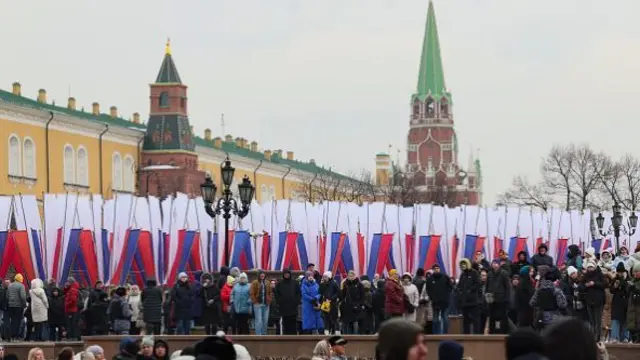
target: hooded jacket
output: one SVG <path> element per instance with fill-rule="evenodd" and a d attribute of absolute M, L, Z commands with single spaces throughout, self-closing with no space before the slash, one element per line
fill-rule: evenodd
<path fill-rule="evenodd" d="M 461 268 L 463 268 L 462 272 L 461 272 L 457 288 L 457 299 L 459 308 L 471 307 L 478 306 L 481 301 L 480 297 L 481 285 L 479 273 L 471 267 L 471 262 L 465 258 L 460 261 Z"/>
<path fill-rule="evenodd" d="M 69 314 L 78 312 L 78 303 L 80 294 L 79 291 L 79 287 L 78 282 L 74 281 L 65 286 L 64 290 L 65 308 L 65 314 Z"/>
<path fill-rule="evenodd" d="M 236 314 L 249 314 L 251 310 L 251 304 L 249 286 L 247 282 L 247 276 L 245 273 L 241 273 L 238 278 L 238 280 L 234 286 L 231 292 L 231 304 Z"/>
<path fill-rule="evenodd" d="M 297 316 L 298 312 L 298 306 L 300 303 L 300 298 L 301 294 L 299 285 L 293 277 L 290 270 L 286 269 L 283 272 L 283 279 L 278 282 L 275 289 L 275 295 L 280 311 L 281 316 Z M 289 274 L 288 278 L 284 277 L 285 274 Z"/>
<path fill-rule="evenodd" d="M 541 244 L 538 248 L 538 253 L 531 258 L 531 263 L 537 270 L 538 266 L 545 265 L 550 267 L 554 266 L 552 257 L 548 255 L 548 249 L 547 245 L 543 244 Z M 540 251 L 544 248 L 545 252 L 544 254 Z"/>
<path fill-rule="evenodd" d="M 49 305 L 47 297 L 44 289 L 42 280 L 38 279 L 31 280 L 31 290 L 29 291 L 31 300 L 31 309 L 33 322 L 36 323 L 46 322 L 48 319 L 48 311 Z"/>

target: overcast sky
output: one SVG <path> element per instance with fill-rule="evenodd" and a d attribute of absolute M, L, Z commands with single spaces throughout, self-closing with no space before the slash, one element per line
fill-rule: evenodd
<path fill-rule="evenodd" d="M 100 101 L 104 113 L 113 104 L 127 117 L 135 111 L 148 115 L 148 84 L 154 81 L 164 53 L 165 38 L 171 36 L 173 55 L 184 83 L 189 86 L 190 121 L 200 136 L 208 126 L 221 137 L 220 114 L 225 113 L 227 133 L 257 141 L 261 148 L 293 150 L 299 160 L 315 159 L 319 163 L 346 173 L 374 168 L 374 153 L 388 151 L 389 144 L 402 151 L 399 159 L 404 163 L 411 95 L 415 90 L 428 1 L 424 0 L 228 0 L 40 1 L 1 1 L 0 6 L 0 88 L 9 89 L 12 81 L 21 81 L 24 95 L 36 98 L 38 88 L 46 88 L 50 99 L 65 105 L 69 92 L 88 110 L 92 101 Z M 460 162 L 466 167 L 469 153 L 480 148 L 486 204 L 493 204 L 497 194 L 507 189 L 514 175 L 521 174 L 537 179 L 539 161 L 555 142 L 585 142 L 616 157 L 638 150 L 640 62 L 640 1 L 549 0 L 537 1 L 483 0 L 435 0 L 435 5 L 447 85 L 453 92 L 455 122 L 460 143 Z"/>

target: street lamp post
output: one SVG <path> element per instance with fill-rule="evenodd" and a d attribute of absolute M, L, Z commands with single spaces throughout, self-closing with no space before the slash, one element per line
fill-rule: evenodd
<path fill-rule="evenodd" d="M 613 234 L 616 242 L 616 253 L 619 254 L 620 249 L 619 238 L 621 233 L 630 236 L 634 235 L 636 231 L 638 219 L 638 216 L 632 211 L 630 216 L 629 216 L 627 224 L 623 224 L 623 217 L 620 205 L 616 202 L 612 207 L 613 215 L 611 218 L 611 224 L 605 232 L 604 227 L 604 217 L 601 212 L 597 217 L 596 221 L 600 235 L 604 236 Z"/>
<path fill-rule="evenodd" d="M 217 187 L 208 174 L 205 178 L 205 182 L 201 186 L 201 190 L 206 212 L 213 220 L 218 215 L 222 215 L 224 219 L 225 225 L 224 265 L 229 266 L 230 262 L 229 235 L 229 220 L 232 214 L 236 214 L 239 218 L 243 218 L 249 213 L 251 201 L 255 192 L 255 188 L 249 179 L 246 175 L 242 178 L 242 183 L 238 185 L 238 189 L 240 200 L 240 204 L 233 198 L 233 194 L 230 188 L 235 170 L 228 157 L 221 167 L 221 171 L 223 186 L 222 197 L 216 201 L 216 197 Z"/>

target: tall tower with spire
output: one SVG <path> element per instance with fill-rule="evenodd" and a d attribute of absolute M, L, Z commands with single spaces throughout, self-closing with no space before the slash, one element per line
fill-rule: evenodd
<path fill-rule="evenodd" d="M 466 204 L 478 204 L 480 200 L 480 186 L 476 162 L 472 155 L 467 169 L 463 170 L 458 161 L 458 141 L 454 125 L 452 93 L 446 86 L 434 6 L 430 0 L 428 8 L 427 18 L 422 48 L 416 92 L 410 98 L 410 116 L 407 149 L 407 160 L 406 171 L 412 184 L 424 195 L 422 201 L 453 205 Z"/>
<path fill-rule="evenodd" d="M 204 173 L 198 170 L 198 157 L 195 151 L 195 146 L 192 129 L 189 123 L 188 115 L 187 86 L 183 84 L 174 61 L 169 40 L 167 40 L 164 58 L 154 84 L 150 84 L 150 112 L 139 167 L 139 193 L 162 196 L 177 192 L 181 192 L 193 195 L 198 195 L 200 191 L 199 187 L 204 178 Z"/>

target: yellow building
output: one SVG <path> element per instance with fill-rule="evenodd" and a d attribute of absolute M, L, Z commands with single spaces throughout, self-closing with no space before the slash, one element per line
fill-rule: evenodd
<path fill-rule="evenodd" d="M 210 129 L 204 130 L 202 137 L 196 136 L 188 124 L 186 86 L 181 84 L 168 44 L 167 50 L 156 82 L 151 85 L 151 111 L 148 124 L 143 124 L 139 112 L 126 119 L 114 105 L 106 111 L 95 101 L 88 111 L 77 105 L 74 98 L 69 98 L 65 107 L 48 101 L 46 90 L 41 88 L 34 99 L 22 93 L 21 84 L 14 83 L 11 91 L 0 90 L 0 135 L 6 142 L 6 153 L 0 151 L 0 194 L 35 194 L 40 199 L 43 193 L 61 193 L 65 192 L 98 193 L 109 199 L 118 192 L 161 195 L 166 195 L 186 188 L 191 195 L 197 195 L 206 172 L 219 184 L 221 163 L 228 156 L 236 170 L 234 183 L 238 184 L 246 174 L 256 187 L 256 199 L 260 202 L 273 199 L 294 198 L 310 200 L 323 200 L 322 187 L 344 188 L 354 180 L 316 165 L 314 160 L 304 162 L 296 160 L 292 151 L 272 150 L 260 150 L 257 142 L 230 135 L 214 138 Z M 177 132 L 171 133 L 167 124 L 172 116 L 177 119 Z M 184 177 L 175 180 L 167 173 L 169 168 Z M 157 117 L 162 119 L 162 131 L 150 127 L 156 124 Z M 185 187 L 184 181 L 191 183 L 192 187 Z M 185 181 L 184 174 L 190 174 Z M 232 191 L 238 191 L 234 184 Z"/>

